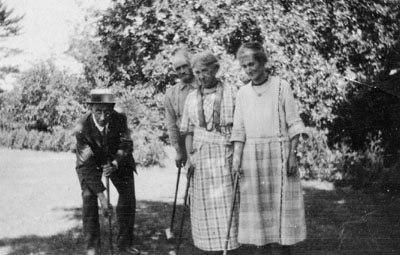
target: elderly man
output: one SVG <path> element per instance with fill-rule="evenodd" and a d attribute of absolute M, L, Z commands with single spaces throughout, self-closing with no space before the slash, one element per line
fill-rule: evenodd
<path fill-rule="evenodd" d="M 174 70 L 178 76 L 179 82 L 175 85 L 167 90 L 165 96 L 165 111 L 166 123 L 171 144 L 175 149 L 176 153 L 175 162 L 177 167 L 182 166 L 186 161 L 186 154 L 184 138 L 181 135 L 179 130 L 185 102 L 186 98 L 190 91 L 194 90 L 196 86 L 193 73 L 190 65 L 190 61 L 188 52 L 182 49 L 175 53 L 171 61 Z"/>
<path fill-rule="evenodd" d="M 82 190 L 83 208 L 83 228 L 85 243 L 86 254 L 91 255 L 99 254 L 100 246 L 100 229 L 98 209 L 98 199 L 105 215 L 112 214 L 112 208 L 108 203 L 104 193 L 105 188 L 101 180 L 102 175 L 109 177 L 119 193 L 119 197 L 116 210 L 119 225 L 118 242 L 118 248 L 122 254 L 139 254 L 138 250 L 132 247 L 133 243 L 133 232 L 135 216 L 135 193 L 133 173 L 135 170 L 135 163 L 132 156 L 133 146 L 125 115 L 119 113 L 114 110 L 115 103 L 113 94 L 107 89 L 91 90 L 91 100 L 87 102 L 90 108 L 90 112 L 86 114 L 80 119 L 75 133 L 77 142 L 76 147 L 76 169 Z"/>
<path fill-rule="evenodd" d="M 188 95 L 184 109 L 181 126 L 181 130 L 186 136 L 186 145 L 188 157 L 186 167 L 189 177 L 192 176 L 190 193 L 191 203 L 191 217 L 192 235 L 195 246 L 204 251 L 205 254 L 221 254 L 224 248 L 233 191 L 233 178 L 231 170 L 233 148 L 229 140 L 233 123 L 233 117 L 236 88 L 223 83 L 215 77 L 220 67 L 217 59 L 211 52 L 202 52 L 195 56 L 192 62 L 194 74 L 200 87 Z M 237 240 L 237 210 L 235 210 L 231 232 L 231 237 L 228 244 L 228 250 L 233 250 L 239 247 Z"/>

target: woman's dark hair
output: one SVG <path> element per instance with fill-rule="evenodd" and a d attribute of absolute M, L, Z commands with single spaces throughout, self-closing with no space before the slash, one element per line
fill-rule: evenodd
<path fill-rule="evenodd" d="M 239 59 L 240 59 L 241 55 L 245 53 L 246 50 L 250 50 L 254 52 L 253 53 L 254 59 L 263 64 L 265 64 L 268 60 L 267 56 L 261 43 L 255 42 L 249 42 L 242 44 L 239 48 L 236 54 L 236 58 Z"/>

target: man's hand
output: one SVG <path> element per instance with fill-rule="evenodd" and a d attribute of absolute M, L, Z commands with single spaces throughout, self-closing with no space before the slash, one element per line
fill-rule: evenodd
<path fill-rule="evenodd" d="M 106 163 L 108 164 L 103 165 L 103 174 L 105 177 L 109 177 L 111 174 L 115 172 L 117 168 L 116 167 L 115 165 L 111 163 Z"/>
<path fill-rule="evenodd" d="M 113 215 L 113 208 L 111 204 L 108 204 L 107 199 L 103 193 L 98 193 L 100 194 L 97 194 L 99 199 L 102 211 L 102 213 L 104 217 L 108 217 Z"/>
<path fill-rule="evenodd" d="M 180 151 L 176 151 L 175 163 L 176 163 L 177 168 L 180 168 L 181 167 L 183 163 L 182 161 L 182 157 L 183 157 L 181 152 Z"/>
<path fill-rule="evenodd" d="M 298 164 L 296 152 L 293 150 L 291 150 L 289 156 L 287 164 L 288 164 L 287 167 L 288 167 L 287 172 L 288 176 L 292 176 L 297 174 L 298 168 Z"/>

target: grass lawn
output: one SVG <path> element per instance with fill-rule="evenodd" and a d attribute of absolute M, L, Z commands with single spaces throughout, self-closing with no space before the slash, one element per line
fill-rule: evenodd
<path fill-rule="evenodd" d="M 61 254 L 72 255 L 82 254 L 81 203 L 80 190 L 74 167 L 75 159 L 73 153 L 58 153 L 11 150 L 0 148 L 0 255 L 57 255 Z M 370 194 L 345 187 L 332 187 L 334 185 L 307 181 L 304 185 L 308 233 L 308 239 L 295 247 L 294 254 L 314 255 L 349 254 L 400 254 L 400 199 L 383 194 Z M 171 163 L 166 162 L 166 168 L 138 169 L 140 174 L 136 177 L 137 205 L 137 212 L 135 233 L 137 246 L 146 254 L 167 254 L 174 247 L 165 238 L 164 231 L 169 225 L 176 178 L 176 170 Z M 189 216 L 187 215 L 180 254 L 201 254 L 193 245 L 191 239 Z M 181 178 L 181 182 L 176 219 L 180 219 L 182 209 L 183 191 L 185 184 L 185 178 Z M 108 234 L 107 222 L 103 220 L 102 225 L 104 254 L 108 254 L 107 248 Z M 116 191 L 112 189 L 112 204 L 116 204 Z M 114 234 L 118 230 L 114 223 Z"/>

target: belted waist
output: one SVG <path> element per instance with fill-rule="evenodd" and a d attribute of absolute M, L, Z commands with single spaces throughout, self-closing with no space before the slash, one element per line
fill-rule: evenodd
<path fill-rule="evenodd" d="M 251 144 L 258 143 L 270 143 L 289 142 L 289 137 L 279 136 L 262 136 L 258 137 L 246 137 L 246 143 L 253 143 Z"/>
<path fill-rule="evenodd" d="M 230 136 L 217 132 L 212 132 L 208 131 L 204 128 L 196 127 L 194 131 L 194 142 L 196 142 L 212 144 L 231 145 L 230 138 Z"/>

